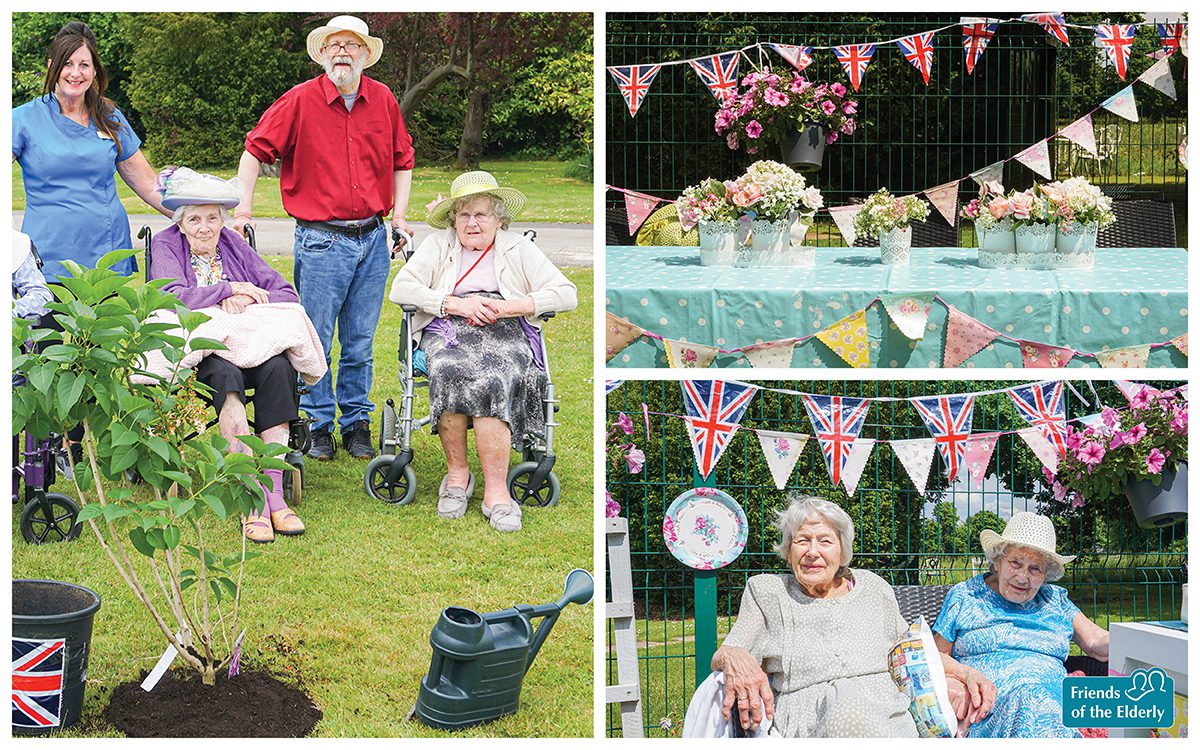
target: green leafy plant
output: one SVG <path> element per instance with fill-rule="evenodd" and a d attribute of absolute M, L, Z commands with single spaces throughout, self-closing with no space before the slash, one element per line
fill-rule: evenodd
<path fill-rule="evenodd" d="M 211 547 L 211 529 L 261 505 L 265 469 L 290 469 L 278 456 L 288 449 L 247 435 L 238 438 L 253 454 L 235 451 L 219 434 L 204 431 L 203 408 L 193 376 L 177 367 L 168 379 L 143 370 L 147 353 L 158 349 L 173 366 L 181 362 L 186 349 L 223 349 L 221 343 L 192 335 L 209 316 L 186 309 L 173 294 L 161 291 L 166 279 L 137 286 L 108 268 L 134 253 L 130 250 L 107 253 L 92 270 L 66 260 L 71 275 L 54 288 L 58 301 L 48 305 L 63 331 L 31 330 L 28 321 L 13 321 L 13 369 L 25 374 L 28 383 L 13 392 L 13 433 L 27 430 L 40 438 L 82 425 L 83 462 L 72 466 L 73 483 L 82 508 L 78 520 L 88 523 L 119 573 L 179 655 L 209 685 L 214 684 L 216 671 L 229 662 L 238 630 L 238 611 L 245 564 L 251 556 L 242 537 L 241 550 L 223 555 Z M 179 324 L 162 320 L 162 313 L 176 312 Z M 137 488 L 129 479 L 135 475 L 146 486 Z M 26 341 L 45 345 L 26 348 Z"/>

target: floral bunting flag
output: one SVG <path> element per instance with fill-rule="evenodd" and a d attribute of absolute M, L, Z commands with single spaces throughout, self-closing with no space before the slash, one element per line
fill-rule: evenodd
<path fill-rule="evenodd" d="M 855 44 L 851 45 L 834 46 L 833 50 L 836 57 L 851 81 L 854 91 L 858 91 L 866 70 L 876 48 L 876 44 Z"/>
<path fill-rule="evenodd" d="M 854 444 L 864 425 L 871 400 L 848 397 L 801 394 L 823 454 L 830 476 L 835 486 L 841 484 L 843 471 Z"/>
<path fill-rule="evenodd" d="M 717 347 L 664 338 L 668 364 L 672 368 L 700 369 L 707 368 L 712 362 L 720 351 Z"/>
<path fill-rule="evenodd" d="M 1169 65 L 1169 59 L 1165 57 L 1156 62 L 1139 76 L 1136 80 L 1151 86 L 1173 100 L 1178 98 Z"/>
<path fill-rule="evenodd" d="M 848 246 L 852 247 L 857 239 L 857 234 L 854 228 L 855 219 L 857 215 L 862 209 L 862 205 L 845 205 L 847 206 L 830 207 L 828 210 Z"/>
<path fill-rule="evenodd" d="M 858 484 L 876 441 L 872 439 L 856 439 L 851 446 L 850 454 L 843 469 L 843 484 L 848 496 L 853 496 L 857 489 Z"/>
<path fill-rule="evenodd" d="M 1000 433 L 986 433 L 973 435 L 968 439 L 964 459 L 964 466 L 967 472 L 969 486 L 981 490 L 988 466 Z"/>
<path fill-rule="evenodd" d="M 945 465 L 948 483 L 954 481 L 963 462 L 968 440 L 970 436 L 973 411 L 973 395 L 961 395 L 939 396 L 910 399 L 910 402 L 918 412 L 934 440 Z"/>
<path fill-rule="evenodd" d="M 660 70 L 661 65 L 614 66 L 607 68 L 617 85 L 620 92 L 626 103 L 631 116 L 635 116 L 648 92 L 651 85 Z"/>
<path fill-rule="evenodd" d="M 935 450 L 935 441 L 931 438 L 916 438 L 918 439 L 894 440 L 890 441 L 891 448 L 905 469 L 910 479 L 921 495 L 925 493 Z"/>
<path fill-rule="evenodd" d="M 1095 26 L 1098 45 L 1104 50 L 1108 59 L 1114 66 L 1117 74 L 1122 80 L 1126 80 L 1128 62 L 1134 41 L 1137 24 L 1104 24 Z"/>
<path fill-rule="evenodd" d="M 916 34 L 897 40 L 896 44 L 900 47 L 905 58 L 909 62 L 923 75 L 925 84 L 929 85 L 934 49 L 932 41 L 935 31 L 924 33 Z"/>
<path fill-rule="evenodd" d="M 1168 55 L 1179 49 L 1187 27 L 1187 23 L 1171 23 L 1167 24 L 1156 24 L 1160 38 L 1163 51 Z"/>
<path fill-rule="evenodd" d="M 1094 156 L 1097 155 L 1097 150 L 1094 127 L 1089 113 L 1060 130 L 1060 135 L 1081 147 Z"/>
<path fill-rule="evenodd" d="M 870 366 L 867 332 L 866 311 L 862 309 L 840 320 L 815 334 L 817 338 L 825 344 L 850 366 L 857 368 L 865 368 Z"/>
<path fill-rule="evenodd" d="M 706 478 L 712 471 L 736 431 L 749 403 L 757 391 L 757 387 L 721 381 L 684 380 L 680 382 L 686 413 L 685 419 L 695 456 L 697 469 Z"/>
<path fill-rule="evenodd" d="M 1076 353 L 1074 349 L 1030 341 L 1020 340 L 1019 345 L 1022 358 L 1023 366 L 1027 368 L 1038 367 L 1046 367 L 1059 368 L 1064 367 L 1069 363 Z"/>
<path fill-rule="evenodd" d="M 955 225 L 958 209 L 958 190 L 959 180 L 958 180 L 925 190 L 924 194 L 947 222 L 951 226 Z"/>
<path fill-rule="evenodd" d="M 1188 334 L 1184 333 L 1169 341 L 1173 345 L 1186 357 L 1188 356 Z"/>
<path fill-rule="evenodd" d="M 768 45 L 779 54 L 798 71 L 802 71 L 810 65 L 813 61 L 811 54 L 812 50 L 811 46 L 802 46 L 783 44 L 771 43 Z"/>
<path fill-rule="evenodd" d="M 980 187 L 984 186 L 987 182 L 1002 182 L 1004 162 L 1000 161 L 994 163 L 974 172 L 969 175 Z"/>
<path fill-rule="evenodd" d="M 973 18 L 961 18 L 961 23 L 963 30 L 963 45 L 966 57 L 966 66 L 969 75 L 973 73 L 974 67 L 982 55 L 988 43 L 995 34 L 998 28 L 998 23 L 997 19 Z"/>
<path fill-rule="evenodd" d="M 791 367 L 796 339 L 784 339 L 743 347 L 739 350 L 750 362 L 753 367 L 760 368 L 787 368 Z"/>
<path fill-rule="evenodd" d="M 740 54 L 739 50 L 730 52 L 714 54 L 708 57 L 690 60 L 689 64 L 705 84 L 716 99 L 721 103 L 736 95 L 738 81 L 737 72 Z"/>
<path fill-rule="evenodd" d="M 989 344 L 1000 335 L 998 331 L 948 305 L 943 363 L 943 367 L 957 367 Z"/>
<path fill-rule="evenodd" d="M 886 311 L 899 330 L 910 340 L 918 340 L 924 337 L 928 318 L 935 292 L 928 292 L 887 294 L 881 295 L 880 299 Z"/>
<path fill-rule="evenodd" d="M 1043 27 L 1050 35 L 1065 45 L 1070 46 L 1068 34 L 1065 25 L 1065 18 L 1063 13 L 1045 13 L 1041 14 L 1022 14 L 1021 20 L 1037 23 Z"/>
<path fill-rule="evenodd" d="M 1132 122 L 1137 122 L 1139 118 L 1132 85 L 1130 85 L 1115 94 L 1103 102 L 1101 106 L 1119 116 Z"/>
<path fill-rule="evenodd" d="M 1054 447 L 1036 427 L 1030 427 L 1018 431 L 1017 433 L 1043 465 L 1053 473 L 1057 471 L 1059 456 Z"/>
<path fill-rule="evenodd" d="M 606 311 L 605 331 L 606 335 L 606 361 L 610 360 L 636 340 L 643 334 L 643 329 L 620 317 Z"/>
<path fill-rule="evenodd" d="M 624 198 L 627 211 L 627 217 L 630 235 L 635 235 L 640 227 L 657 206 L 661 199 L 645 195 L 626 192 Z"/>
<path fill-rule="evenodd" d="M 1047 140 L 1042 140 L 1015 155 L 1015 159 L 1047 179 L 1052 179 L 1053 175 L 1050 162 Z"/>
<path fill-rule="evenodd" d="M 1106 351 L 1098 351 L 1094 353 L 1102 368 L 1142 368 L 1146 366 L 1150 349 L 1149 343 L 1140 345 L 1110 349 Z"/>
<path fill-rule="evenodd" d="M 777 489 L 783 490 L 810 436 L 803 434 L 765 431 L 759 430 L 758 436 L 766 461 L 776 485 Z"/>

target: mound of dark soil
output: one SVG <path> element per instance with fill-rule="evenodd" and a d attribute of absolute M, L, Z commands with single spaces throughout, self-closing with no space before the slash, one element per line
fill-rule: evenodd
<path fill-rule="evenodd" d="M 244 671 L 231 680 L 219 673 L 215 686 L 204 686 L 197 674 L 189 670 L 174 669 L 167 672 L 152 692 L 146 693 L 139 685 L 146 675 L 117 687 L 103 715 L 113 726 L 130 737 L 303 737 L 311 733 L 323 715 L 305 693 L 263 672 Z"/>

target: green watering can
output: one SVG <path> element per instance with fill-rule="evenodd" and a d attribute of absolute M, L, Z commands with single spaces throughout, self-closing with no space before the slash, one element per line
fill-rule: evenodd
<path fill-rule="evenodd" d="M 428 673 L 421 682 L 414 715 L 424 723 L 439 729 L 456 730 L 499 718 L 518 711 L 523 678 L 562 611 L 570 603 L 584 605 L 591 601 L 594 589 L 593 577 L 586 571 L 576 568 L 566 576 L 563 595 L 555 602 L 535 606 L 525 605 L 485 614 L 461 607 L 447 607 L 429 636 L 433 654 Z M 535 618 L 543 618 L 535 633 L 531 620 Z"/>

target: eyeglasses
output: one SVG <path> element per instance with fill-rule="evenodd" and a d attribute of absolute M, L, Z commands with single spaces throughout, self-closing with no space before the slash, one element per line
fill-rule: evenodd
<path fill-rule="evenodd" d="M 495 214 L 488 212 L 472 213 L 462 212 L 455 215 L 456 221 L 464 224 L 469 223 L 472 219 L 478 224 L 483 224 L 495 218 Z"/>
<path fill-rule="evenodd" d="M 360 49 L 364 48 L 365 45 L 355 42 L 342 43 L 336 42 L 327 42 L 323 49 L 327 49 L 331 51 L 336 51 L 340 49 L 353 54 L 357 53 Z"/>

